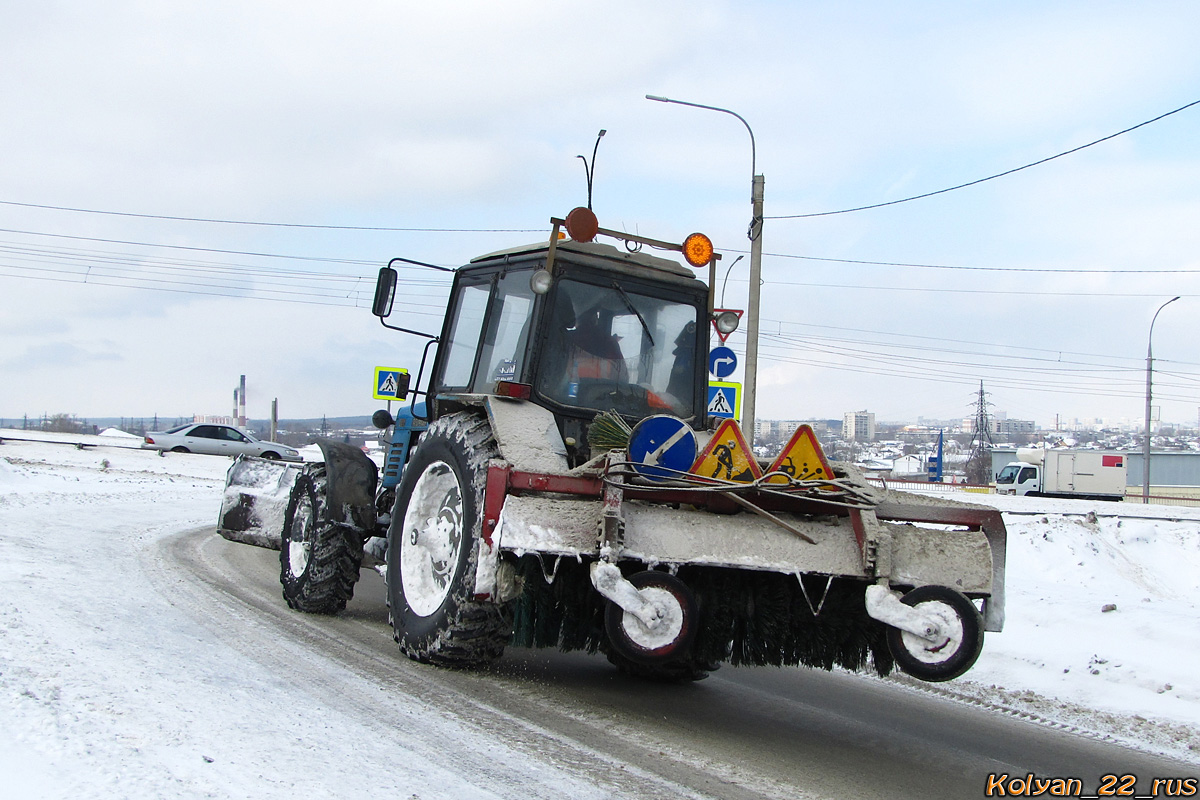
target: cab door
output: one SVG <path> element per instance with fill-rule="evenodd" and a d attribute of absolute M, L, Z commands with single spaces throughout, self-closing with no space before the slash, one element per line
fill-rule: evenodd
<path fill-rule="evenodd" d="M 431 391 L 433 396 L 449 393 L 494 394 L 497 381 L 528 382 L 528 354 L 532 321 L 535 310 L 535 296 L 530 286 L 531 269 L 459 274 L 435 365 Z"/>

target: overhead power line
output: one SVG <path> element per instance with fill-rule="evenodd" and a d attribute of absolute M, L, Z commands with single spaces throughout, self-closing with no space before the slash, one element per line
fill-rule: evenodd
<path fill-rule="evenodd" d="M 1178 108 L 1091 142 L 1027 164 L 985 177 L 949 187 L 900 199 L 833 211 L 798 214 L 765 216 L 768 219 L 794 219 L 836 215 L 886 207 L 943 194 L 976 185 L 1025 170 L 1080 151 L 1141 128 L 1200 104 L 1200 100 L 1196 100 Z"/>
<path fill-rule="evenodd" d="M 1056 296 L 1067 297 L 1161 297 L 1162 292 L 1095 292 L 1073 291 L 1040 291 L 989 289 L 970 289 L 863 285 L 816 283 L 771 280 L 765 281 L 765 285 L 776 285 L 799 286 L 811 288 L 825 288 L 898 292 L 943 293 L 994 295 L 1010 295 L 1052 297 Z M 1196 297 L 1196 294 L 1181 294 L 1180 297 Z"/>
<path fill-rule="evenodd" d="M 0 205 L 98 215 L 186 222 L 249 226 L 305 229 L 392 232 L 459 233 L 540 233 L 545 232 L 543 228 L 527 229 L 483 229 L 415 227 L 361 226 L 255 221 L 165 215 L 94 209 L 23 202 L 7 200 L 0 200 Z"/>
<path fill-rule="evenodd" d="M 984 272 L 1000 272 L 1054 274 L 1200 274 L 1200 269 L 1134 269 L 1002 267 L 932 264 L 904 262 L 863 260 L 763 252 L 764 256 L 779 258 L 835 263 L 953 271 Z M 750 251 L 732 248 L 722 248 L 720 252 L 737 253 L 747 253 Z"/>

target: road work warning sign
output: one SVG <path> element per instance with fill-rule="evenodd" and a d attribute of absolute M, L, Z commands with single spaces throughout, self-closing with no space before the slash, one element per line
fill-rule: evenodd
<path fill-rule="evenodd" d="M 749 483 L 762 477 L 761 469 L 754 459 L 737 422 L 732 419 L 727 419 L 719 426 L 705 449 L 697 459 L 690 472 L 701 477 L 727 481 L 744 482 Z"/>
<path fill-rule="evenodd" d="M 772 475 L 767 478 L 767 483 L 787 484 L 790 480 L 831 480 L 834 476 L 832 470 L 825 458 L 811 426 L 806 424 L 799 426 L 783 450 L 768 469 L 767 474 L 778 472 L 783 475 Z"/>
<path fill-rule="evenodd" d="M 393 368 L 375 367 L 375 376 L 373 398 L 383 400 L 402 400 L 406 398 L 410 377 L 407 370 Z"/>

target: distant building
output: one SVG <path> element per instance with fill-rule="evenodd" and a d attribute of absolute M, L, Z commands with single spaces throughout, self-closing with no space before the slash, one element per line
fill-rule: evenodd
<path fill-rule="evenodd" d="M 1014 434 L 1035 434 L 1037 429 L 1035 422 L 1031 420 L 1003 419 L 992 420 L 993 433 L 1003 434 L 1007 435 Z"/>
<path fill-rule="evenodd" d="M 876 434 L 874 413 L 863 410 L 858 412 L 846 412 L 843 417 L 842 435 L 844 439 L 856 441 L 870 441 L 874 439 Z"/>
<path fill-rule="evenodd" d="M 996 415 L 989 418 L 989 428 L 991 433 L 1000 435 L 1033 434 L 1037 432 L 1037 427 L 1035 422 L 1031 420 L 1008 419 L 1002 415 Z M 975 417 L 962 418 L 961 429 L 964 433 L 975 433 Z"/>
<path fill-rule="evenodd" d="M 818 434 L 822 428 L 819 422 L 799 420 L 781 420 L 755 419 L 755 441 L 770 440 L 778 440 L 785 441 L 803 424 L 810 424 Z"/>

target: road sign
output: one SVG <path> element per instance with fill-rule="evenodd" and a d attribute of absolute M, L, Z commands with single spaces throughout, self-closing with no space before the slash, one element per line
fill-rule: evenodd
<path fill-rule="evenodd" d="M 740 397 L 741 383 L 713 381 L 709 383 L 708 392 L 707 415 L 711 417 L 724 418 L 735 418 L 740 416 Z"/>
<path fill-rule="evenodd" d="M 404 400 L 407 394 L 410 378 L 408 371 L 404 369 L 381 367 L 375 367 L 375 376 L 373 398 L 383 400 Z"/>
<path fill-rule="evenodd" d="M 632 430 L 628 447 L 628 457 L 634 470 L 647 478 L 661 480 L 677 477 L 676 473 L 686 473 L 696 460 L 697 442 L 694 432 L 688 424 L 679 418 L 667 415 L 653 415 L 642 420 Z"/>
<path fill-rule="evenodd" d="M 737 365 L 737 357 L 733 350 L 724 346 L 719 346 L 711 351 L 709 357 L 709 372 L 718 380 L 726 378 L 733 373 Z"/>
<path fill-rule="evenodd" d="M 761 470 L 753 456 L 736 421 L 728 418 L 717 429 L 704 451 L 694 463 L 690 472 L 701 477 L 728 481 L 751 482 L 763 476 Z"/>
<path fill-rule="evenodd" d="M 824 456 L 811 426 L 805 424 L 798 428 L 768 470 L 768 474 L 774 472 L 781 472 L 795 480 L 833 480 L 834 474 Z M 788 479 L 781 475 L 768 476 L 767 483 L 788 484 Z"/>

